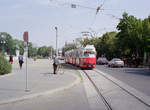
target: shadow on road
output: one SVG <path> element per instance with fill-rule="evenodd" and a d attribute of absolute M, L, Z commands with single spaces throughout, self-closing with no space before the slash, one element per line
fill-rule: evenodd
<path fill-rule="evenodd" d="M 64 69 L 69 70 L 82 70 L 80 68 L 69 64 L 63 64 Z"/>
<path fill-rule="evenodd" d="M 132 68 L 128 69 L 124 69 L 125 73 L 134 74 L 148 76 L 150 76 L 150 70 L 148 69 L 141 69 L 137 68 L 139 69 L 135 68 Z"/>
<path fill-rule="evenodd" d="M 43 75 L 49 75 L 54 73 L 52 72 L 47 72 L 45 73 L 39 73 Z"/>
<path fill-rule="evenodd" d="M 101 70 L 103 70 L 107 72 L 118 73 L 122 73 L 133 74 L 137 75 L 150 76 L 150 69 L 146 68 L 130 68 L 126 67 L 122 68 L 111 68 L 107 66 L 102 65 L 97 67 Z"/>

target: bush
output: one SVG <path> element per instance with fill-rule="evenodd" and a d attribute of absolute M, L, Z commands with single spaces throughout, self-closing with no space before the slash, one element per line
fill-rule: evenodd
<path fill-rule="evenodd" d="M 11 72 L 12 70 L 12 65 L 10 64 L 9 63 L 1 54 L 0 57 L 0 75 L 7 74 Z"/>
<path fill-rule="evenodd" d="M 44 57 L 40 56 L 37 56 L 37 59 L 42 59 Z"/>

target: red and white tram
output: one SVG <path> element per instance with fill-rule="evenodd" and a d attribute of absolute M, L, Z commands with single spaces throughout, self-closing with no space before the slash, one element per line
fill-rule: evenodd
<path fill-rule="evenodd" d="M 83 47 L 75 49 L 65 52 L 65 62 L 68 63 L 78 66 L 82 68 L 95 68 L 96 66 L 96 51 L 94 46 L 92 45 L 88 45 L 85 47 Z"/>

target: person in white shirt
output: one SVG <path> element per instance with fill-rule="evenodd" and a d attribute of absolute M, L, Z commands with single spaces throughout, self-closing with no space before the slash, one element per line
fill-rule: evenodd
<path fill-rule="evenodd" d="M 23 55 L 19 55 L 19 57 L 18 57 L 20 69 L 22 69 L 22 64 L 24 63 L 23 59 Z"/>

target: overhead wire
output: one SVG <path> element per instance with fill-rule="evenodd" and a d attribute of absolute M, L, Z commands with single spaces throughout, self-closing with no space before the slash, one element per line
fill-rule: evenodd
<path fill-rule="evenodd" d="M 59 3 L 59 5 L 70 5 L 72 9 L 73 8 L 78 8 L 76 7 L 83 8 L 93 10 L 95 10 L 96 11 L 94 15 L 94 17 L 90 25 L 90 28 L 93 27 L 93 26 L 95 23 L 97 16 L 100 12 L 101 11 L 120 11 L 124 12 L 129 11 L 135 11 L 138 9 L 108 9 L 110 8 L 106 9 L 108 8 L 103 8 L 103 7 L 106 2 L 106 0 L 101 1 L 103 0 L 97 0 L 99 5 L 97 8 L 90 7 L 82 5 L 69 2 L 65 2 L 56 0 L 49 0 L 51 3 L 51 1 L 55 1 Z M 108 14 L 102 13 L 105 15 L 109 16 L 118 20 L 122 19 L 112 14 Z M 141 10 L 140 9 L 138 10 L 143 11 L 147 10 L 148 9 L 143 10 L 145 9 Z"/>
<path fill-rule="evenodd" d="M 102 11 L 101 7 L 102 8 L 106 1 L 107 0 L 103 0 L 103 3 L 99 5 L 96 9 L 96 14 L 95 12 L 94 18 L 91 24 L 91 28 L 93 26 L 96 20 L 97 14 L 98 14 L 101 9 Z M 99 1 L 100 0 L 98 0 L 98 1 Z"/>
<path fill-rule="evenodd" d="M 108 11 L 138 11 L 136 10 L 141 11 L 146 11 L 150 10 L 150 9 L 112 9 L 102 8 L 106 1 L 107 0 L 103 0 L 103 3 L 101 4 L 96 8 L 86 6 L 73 3 L 69 2 L 64 2 L 56 0 L 48 0 L 51 2 L 55 1 L 56 2 L 61 4 L 59 5 L 71 5 L 69 6 L 74 5 L 75 5 L 74 9 L 75 8 L 79 7 L 93 10 L 97 10 L 95 11 L 98 12 L 101 10 Z M 99 1 L 101 0 L 97 0 Z M 97 14 L 98 14 L 98 13 L 97 12 Z"/>

